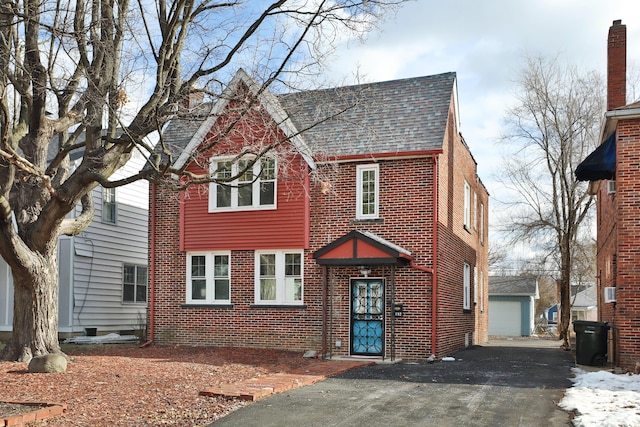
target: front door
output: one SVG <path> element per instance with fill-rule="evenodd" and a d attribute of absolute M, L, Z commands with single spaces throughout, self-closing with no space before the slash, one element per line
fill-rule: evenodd
<path fill-rule="evenodd" d="M 360 279 L 351 279 L 351 354 L 356 355 L 383 356 L 384 338 L 384 281 L 381 279 L 358 278 Z"/>

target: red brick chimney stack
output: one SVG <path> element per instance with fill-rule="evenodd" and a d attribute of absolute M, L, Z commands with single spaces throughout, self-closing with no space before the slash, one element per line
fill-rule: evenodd
<path fill-rule="evenodd" d="M 609 30 L 608 38 L 607 61 L 607 110 L 611 110 L 626 105 L 626 26 L 621 23 L 621 20 L 614 20 L 612 25 Z"/>

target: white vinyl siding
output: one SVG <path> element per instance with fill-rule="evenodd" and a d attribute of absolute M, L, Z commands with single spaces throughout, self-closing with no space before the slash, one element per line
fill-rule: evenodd
<path fill-rule="evenodd" d="M 376 164 L 372 165 L 357 165 L 356 192 L 356 219 L 375 219 L 379 217 L 379 165 Z"/>

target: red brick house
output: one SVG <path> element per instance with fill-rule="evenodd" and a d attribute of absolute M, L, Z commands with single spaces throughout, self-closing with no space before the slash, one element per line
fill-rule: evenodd
<path fill-rule="evenodd" d="M 602 144 L 581 163 L 576 170 L 576 177 L 580 180 L 590 181 L 590 191 L 597 195 L 597 241 L 598 317 L 600 321 L 607 321 L 610 328 L 608 354 L 609 362 L 632 371 L 640 360 L 640 256 L 638 249 L 640 232 L 640 177 L 638 173 L 640 161 L 640 103 L 626 104 L 626 27 L 618 20 L 610 27 L 608 41 L 607 110 L 601 137 Z"/>
<path fill-rule="evenodd" d="M 213 171 L 220 180 L 229 179 L 229 185 L 214 183 L 176 193 L 159 186 L 151 187 L 150 240 L 150 338 L 159 345 L 242 346 L 318 352 L 326 357 L 356 355 L 384 358 L 425 359 L 434 353 L 437 357 L 488 339 L 487 246 L 488 194 L 477 175 L 475 162 L 459 131 L 455 73 L 275 96 L 240 70 L 225 90 L 224 96 L 198 120 L 173 119 L 162 136 L 165 145 L 183 153 L 174 164 L 196 174 Z M 194 155 L 205 146 L 206 156 Z M 255 154 L 268 152 L 256 161 Z"/>

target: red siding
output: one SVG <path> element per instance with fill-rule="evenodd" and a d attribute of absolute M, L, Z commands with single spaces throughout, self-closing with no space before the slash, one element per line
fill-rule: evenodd
<path fill-rule="evenodd" d="M 308 200 L 304 187 L 304 180 L 292 178 L 288 180 L 279 178 L 277 185 L 277 210 L 258 210 L 231 212 L 208 212 L 208 191 L 198 191 L 191 188 L 180 207 L 185 251 L 212 250 L 233 250 L 295 248 L 304 248 L 307 241 L 305 222 Z M 301 169 L 307 168 L 302 158 L 299 156 L 291 160 L 291 164 L 299 165 Z"/>

